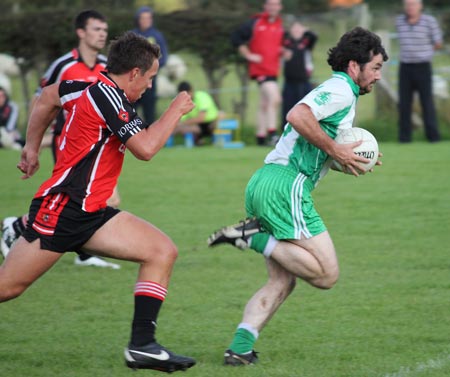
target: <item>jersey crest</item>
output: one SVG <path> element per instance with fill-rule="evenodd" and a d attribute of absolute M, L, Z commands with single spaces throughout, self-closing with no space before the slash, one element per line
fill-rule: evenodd
<path fill-rule="evenodd" d="M 129 122 L 129 116 L 128 112 L 123 109 L 120 109 L 120 110 L 118 114 L 119 119 L 127 123 Z"/>
<path fill-rule="evenodd" d="M 320 106 L 327 104 L 329 102 L 331 97 L 331 93 L 329 92 L 321 92 L 314 98 L 314 102 L 315 102 Z"/>

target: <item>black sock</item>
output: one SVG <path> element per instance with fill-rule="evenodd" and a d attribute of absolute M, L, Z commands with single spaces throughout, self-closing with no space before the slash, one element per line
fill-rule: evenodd
<path fill-rule="evenodd" d="M 141 295 L 135 296 L 135 311 L 132 326 L 131 343 L 135 346 L 141 346 L 155 341 L 155 334 L 157 318 L 163 301 L 157 298 Z"/>
<path fill-rule="evenodd" d="M 77 251 L 77 255 L 78 254 L 81 261 L 84 261 L 94 256 L 91 255 L 86 253 L 85 253 L 81 251 Z"/>
<path fill-rule="evenodd" d="M 13 223 L 12 225 L 14 230 L 17 237 L 17 238 L 21 236 L 25 230 L 25 225 L 23 224 L 22 217 L 18 217 Z"/>

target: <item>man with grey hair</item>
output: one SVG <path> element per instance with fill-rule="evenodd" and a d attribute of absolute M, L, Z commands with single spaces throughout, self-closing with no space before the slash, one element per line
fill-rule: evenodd
<path fill-rule="evenodd" d="M 399 143 L 409 143 L 412 139 L 412 124 L 411 117 L 414 92 L 418 91 L 421 104 L 426 138 L 431 142 L 436 142 L 440 140 L 436 112 L 433 99 L 432 82 L 432 60 L 435 50 L 442 47 L 443 39 L 443 34 L 436 19 L 432 16 L 423 14 L 423 5 L 421 0 L 403 0 L 404 13 L 396 18 L 396 27 L 400 48 L 399 87 Z"/>

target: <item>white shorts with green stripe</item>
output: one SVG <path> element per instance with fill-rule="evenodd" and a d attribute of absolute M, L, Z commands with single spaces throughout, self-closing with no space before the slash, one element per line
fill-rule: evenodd
<path fill-rule="evenodd" d="M 282 165 L 268 164 L 255 172 L 247 185 L 245 201 L 247 216 L 257 218 L 265 231 L 269 233 L 279 240 L 286 239 L 307 239 L 326 231 L 326 227 L 314 207 L 314 202 L 310 192 L 315 188 L 313 182 L 306 176 Z"/>

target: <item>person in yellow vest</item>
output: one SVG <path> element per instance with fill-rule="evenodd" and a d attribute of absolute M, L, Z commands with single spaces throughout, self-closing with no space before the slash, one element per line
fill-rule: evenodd
<path fill-rule="evenodd" d="M 178 86 L 178 92 L 186 91 L 191 97 L 195 107 L 192 111 L 182 117 L 173 134 L 184 134 L 192 133 L 194 136 L 194 143 L 199 146 L 204 144 L 204 138 L 212 136 L 219 114 L 218 108 L 214 100 L 210 94 L 205 91 L 198 90 L 194 91 L 191 84 L 187 81 L 183 81 Z"/>

